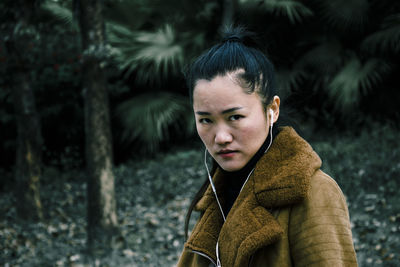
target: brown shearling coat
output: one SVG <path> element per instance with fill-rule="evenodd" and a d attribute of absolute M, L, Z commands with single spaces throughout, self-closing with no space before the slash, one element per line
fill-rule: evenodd
<path fill-rule="evenodd" d="M 253 266 L 327 266 L 331 267 L 342 266 L 358 266 L 353 245 L 347 206 L 342 192 L 334 180 L 320 170 L 321 160 L 308 143 L 291 128 L 285 126 L 274 141 L 270 149 L 258 162 L 253 173 L 236 200 L 224 223 L 210 186 L 195 207 L 202 214 L 185 246 L 177 267 L 202 267 L 216 261 L 216 244 L 218 240 L 220 260 L 222 267 Z M 224 179 L 230 179 L 217 170 L 213 178 L 217 191 L 223 193 Z"/>

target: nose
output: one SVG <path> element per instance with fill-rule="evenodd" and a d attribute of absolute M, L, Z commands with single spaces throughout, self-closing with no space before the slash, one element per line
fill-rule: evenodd
<path fill-rule="evenodd" d="M 219 129 L 218 129 L 215 135 L 215 143 L 219 145 L 223 145 L 232 142 L 233 138 L 232 134 L 226 129 L 221 128 Z"/>

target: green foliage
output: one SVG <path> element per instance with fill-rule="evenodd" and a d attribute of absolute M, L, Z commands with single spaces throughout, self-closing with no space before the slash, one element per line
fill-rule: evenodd
<path fill-rule="evenodd" d="M 328 125 L 336 125 L 337 121 L 328 121 L 322 118 L 331 119 L 341 117 L 341 124 L 351 124 L 361 112 L 372 113 L 371 97 L 384 91 L 397 95 L 393 82 L 396 78 L 399 36 L 398 4 L 390 10 L 385 9 L 385 2 L 380 5 L 365 0 L 347 1 L 337 1 L 315 1 L 307 2 L 314 15 L 308 18 L 304 27 L 297 22 L 293 28 L 286 28 L 282 26 L 280 31 L 274 31 L 275 36 L 287 33 L 295 39 L 290 39 L 288 47 L 283 43 L 273 45 L 274 50 L 268 54 L 273 55 L 279 54 L 276 63 L 278 71 L 278 84 L 284 95 L 289 95 L 289 99 L 301 113 L 306 114 L 305 118 L 317 120 L 324 123 L 324 127 Z M 375 31 L 376 27 L 375 21 L 382 21 L 381 30 Z M 291 100 L 290 96 L 291 92 L 295 93 Z M 387 110 L 388 115 L 392 112 Z"/>
<path fill-rule="evenodd" d="M 78 27 L 76 19 L 75 21 L 73 15 L 71 6 L 67 7 L 68 6 L 64 6 L 57 2 L 51 1 L 45 1 L 45 2 L 42 6 L 43 11 L 47 12 L 51 15 L 57 20 L 61 22 L 61 24 L 71 29 L 72 30 L 78 30 Z"/>
<path fill-rule="evenodd" d="M 316 44 L 313 44 L 312 48 L 305 52 L 298 60 L 295 64 L 295 68 L 306 69 L 310 69 L 314 73 L 320 77 L 333 74 L 340 69 L 344 61 L 343 57 L 344 53 L 344 49 L 341 43 L 336 39 L 330 39 L 326 40 L 324 39 L 322 40 L 317 40 Z"/>
<path fill-rule="evenodd" d="M 366 37 L 362 44 L 362 48 L 367 52 L 372 53 L 380 52 L 381 53 L 385 53 L 390 52 L 396 54 L 400 54 L 400 13 L 399 13 L 386 17 L 383 22 L 379 31 L 375 32 L 370 35 Z"/>
<path fill-rule="evenodd" d="M 392 1 L 340 0 L 329 1 L 317 0 L 308 1 L 288 0 L 238 0 L 235 22 L 245 25 L 260 37 L 261 46 L 276 66 L 280 93 L 302 118 L 314 121 L 323 127 L 336 126 L 339 118 L 340 122 L 351 124 L 356 120 L 363 120 L 359 114 L 369 115 L 376 112 L 371 104 L 378 94 L 383 104 L 379 116 L 398 118 L 400 113 L 392 108 L 400 96 L 396 87 L 400 46 L 400 35 L 399 24 L 400 4 Z M 104 59 L 112 108 L 117 107 L 127 97 L 158 92 L 182 95 L 185 90 L 181 73 L 182 66 L 216 42 L 224 8 L 223 1 L 211 0 L 188 1 L 174 0 L 121 0 L 117 1 L 103 1 L 108 45 L 91 51 Z M 61 154 L 65 146 L 82 145 L 82 110 L 80 81 L 81 67 L 80 37 L 73 16 L 73 0 L 48 0 L 42 2 L 30 25 L 22 30 L 16 46 L 25 62 L 24 66 L 31 70 L 32 84 L 43 124 L 47 150 L 56 149 Z M 15 19 L 22 14 L 14 0 L 0 3 L 0 14 L 3 19 L 0 26 L 0 98 L 6 101 L 0 107 L 0 118 L 2 128 L 8 130 L 7 134 L 1 136 L 11 150 L 14 133 L 8 129 L 12 129 L 14 120 L 11 99 L 8 95 L 12 86 L 10 58 L 7 49 L 7 42 L 12 35 Z M 166 144 L 177 131 L 171 123 L 162 123 L 165 127 L 161 136 L 154 118 L 152 123 L 139 121 L 147 126 L 137 132 L 149 134 L 148 138 L 142 138 L 124 123 L 122 128 L 114 127 L 115 144 L 126 142 L 150 151 Z M 165 110 L 174 110 L 176 102 L 164 100 Z M 193 129 L 191 119 L 179 119 Z M 55 136 L 64 136 L 63 140 L 70 143 L 57 142 Z M 173 120 L 164 118 L 159 110 L 160 121 Z M 189 133 L 182 125 L 181 133 Z M 58 119 L 67 116 L 66 120 Z M 149 127 L 156 127 L 151 131 Z"/>
<path fill-rule="evenodd" d="M 306 6 L 300 2 L 295 0 L 264 0 L 263 3 L 266 10 L 268 12 L 275 15 L 287 17 L 292 24 L 296 24 L 297 23 L 302 22 L 303 18 L 313 15 L 313 11 Z"/>
<path fill-rule="evenodd" d="M 359 106 L 361 100 L 383 81 L 385 76 L 392 71 L 392 66 L 388 61 L 381 58 L 370 57 L 362 60 L 356 52 L 350 50 L 346 50 L 338 40 L 334 39 L 329 41 L 323 40 L 304 54 L 296 63 L 294 67 L 297 73 L 301 73 L 305 79 L 314 79 L 313 91 L 324 90 L 329 98 L 328 100 L 333 104 L 335 110 L 343 114 Z M 298 87 L 302 84 L 292 82 L 292 87 Z"/>
<path fill-rule="evenodd" d="M 367 95 L 368 92 L 382 80 L 384 74 L 390 71 L 390 66 L 384 60 L 372 58 L 363 64 L 357 56 L 353 54 L 344 65 L 331 80 L 328 86 L 330 96 L 335 100 L 336 108 L 340 110 L 344 113 L 350 111 L 350 109 L 357 105 L 360 100 L 362 95 Z"/>
<path fill-rule="evenodd" d="M 365 25 L 368 19 L 368 14 L 370 10 L 370 5 L 368 0 L 351 0 L 353 1 L 344 0 L 326 1 L 320 0 L 319 3 L 321 7 L 321 13 L 327 23 L 328 23 L 334 27 L 342 29 L 354 29 L 358 30 L 362 29 Z"/>
<path fill-rule="evenodd" d="M 124 74 L 125 80 L 134 77 L 135 83 L 141 86 L 159 87 L 164 82 L 171 78 L 180 78 L 183 64 L 188 61 L 189 57 L 204 49 L 204 27 L 217 7 L 216 2 L 210 1 L 183 2 L 174 0 L 166 1 L 155 0 L 147 1 L 128 0 L 112 3 L 110 9 L 106 9 L 106 25 L 109 42 L 116 51 L 115 59 L 119 68 Z M 197 13 L 193 16 L 184 16 L 193 10 Z"/>
<path fill-rule="evenodd" d="M 42 127 L 42 131 L 45 142 L 44 153 L 45 162 L 48 162 L 47 152 L 51 151 L 51 159 L 58 157 L 57 152 L 64 150 L 64 145 L 78 145 L 81 140 L 80 136 L 83 130 L 81 126 L 82 111 L 80 104 L 81 97 L 79 89 L 80 81 L 80 56 L 76 32 L 72 29 L 59 24 L 38 6 L 31 18 L 31 24 L 17 31 L 13 31 L 17 25 L 11 15 L 2 16 L 3 20 L 0 23 L 0 72 L 0 95 L 5 98 L 1 100 L 0 110 L 1 126 L 0 136 L 3 141 L 0 148 L 7 156 L 0 165 L 12 167 L 14 163 L 16 129 L 13 103 L 11 93 L 15 84 L 12 77 L 18 67 L 26 72 L 29 73 L 30 85 L 33 89 Z M 7 14 L 15 13 L 21 15 L 17 7 L 8 6 L 1 9 Z M 9 49 L 12 43 L 16 54 Z"/>
<path fill-rule="evenodd" d="M 160 93 L 149 93 L 137 96 L 118 105 L 116 109 L 116 115 L 121 122 L 124 128 L 122 135 L 122 139 L 128 143 L 132 143 L 134 141 L 138 141 L 142 146 L 143 152 L 155 153 L 162 143 L 170 140 L 172 135 L 176 136 L 189 136 L 193 134 L 194 130 L 194 122 L 190 104 L 187 98 L 174 94 L 162 92 Z"/>
<path fill-rule="evenodd" d="M 182 45 L 176 42 L 176 34 L 173 28 L 167 24 L 160 28 L 155 32 L 133 32 L 123 25 L 115 24 L 109 24 L 109 36 L 110 42 L 117 50 L 116 60 L 118 61 L 120 69 L 126 70 L 125 76 L 130 76 L 135 70 L 138 82 L 146 84 L 151 84 L 165 80 L 168 76 L 177 74 L 181 69 L 183 62 L 183 49 Z"/>

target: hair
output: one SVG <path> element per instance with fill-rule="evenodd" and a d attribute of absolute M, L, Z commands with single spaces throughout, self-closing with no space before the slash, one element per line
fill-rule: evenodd
<path fill-rule="evenodd" d="M 228 74 L 233 74 L 240 86 L 247 90 L 247 93 L 257 92 L 260 96 L 265 107 L 269 104 L 277 93 L 275 82 L 274 68 L 272 63 L 268 59 L 265 54 L 260 51 L 257 47 L 254 34 L 245 30 L 243 27 L 232 28 L 228 26 L 223 33 L 223 38 L 221 42 L 215 45 L 198 57 L 184 72 L 191 102 L 193 102 L 193 92 L 197 82 L 202 79 L 210 81 L 217 76 L 224 76 Z"/>
<path fill-rule="evenodd" d="M 249 94 L 256 92 L 260 97 L 265 110 L 272 101 L 274 96 L 278 94 L 275 83 L 274 68 L 272 64 L 265 55 L 257 47 L 254 34 L 247 31 L 242 27 L 233 28 L 231 26 L 224 29 L 222 41 L 200 55 L 192 64 L 188 66 L 184 72 L 191 102 L 193 103 L 193 92 L 197 82 L 202 79 L 209 81 L 213 80 L 216 76 L 224 76 L 229 74 L 233 74 L 234 79 Z M 185 221 L 185 238 L 188 239 L 188 231 L 190 216 L 195 206 L 204 194 L 208 186 L 208 180 L 207 178 L 201 187 L 194 197 L 188 209 Z M 218 165 L 213 159 L 213 166 L 210 174 L 213 175 Z"/>

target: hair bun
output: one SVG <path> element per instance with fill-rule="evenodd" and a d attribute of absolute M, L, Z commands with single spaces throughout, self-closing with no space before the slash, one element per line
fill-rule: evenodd
<path fill-rule="evenodd" d="M 258 47 L 257 43 L 256 45 L 255 34 L 252 32 L 248 31 L 245 27 L 241 26 L 234 27 L 233 25 L 229 25 L 225 26 L 221 33 L 222 33 L 222 39 L 221 43 L 235 42 L 243 44 L 246 46 L 253 47 Z"/>
<path fill-rule="evenodd" d="M 242 38 L 236 35 L 231 35 L 233 36 L 228 36 L 223 38 L 223 42 L 241 42 L 241 43 L 243 42 Z"/>

